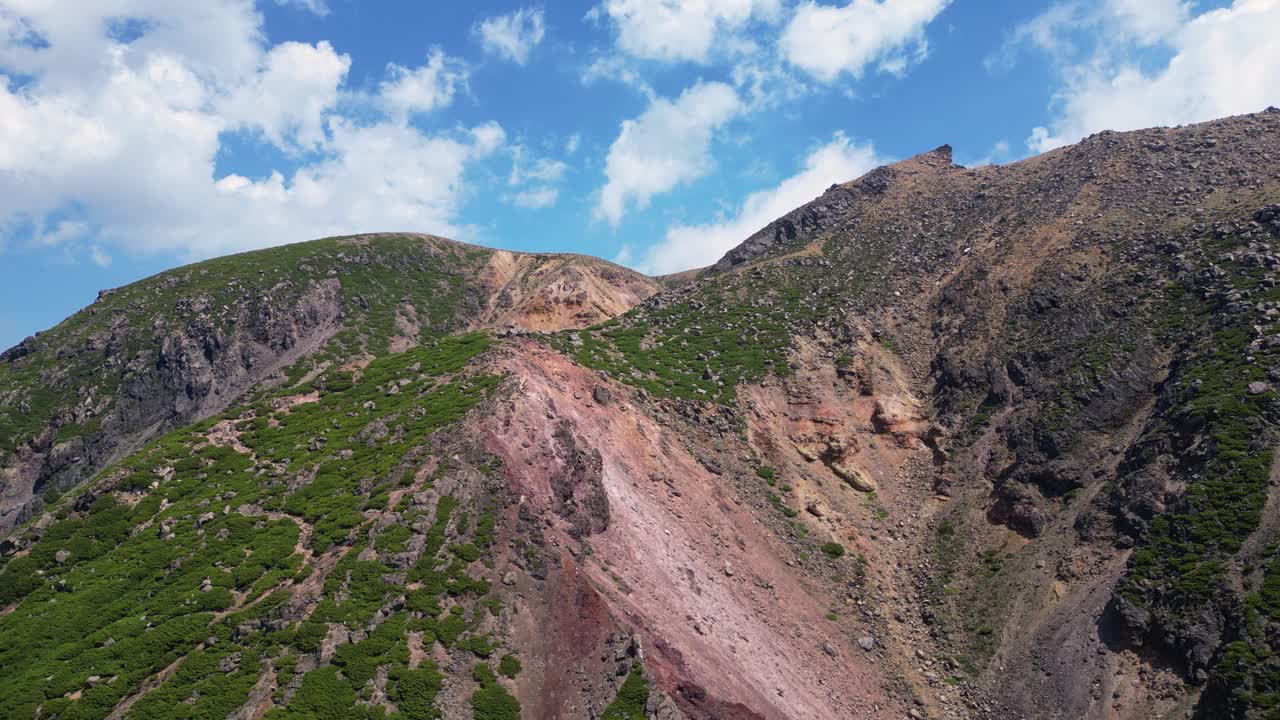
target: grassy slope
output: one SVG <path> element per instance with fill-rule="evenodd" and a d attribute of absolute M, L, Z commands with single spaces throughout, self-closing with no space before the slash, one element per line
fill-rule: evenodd
<path fill-rule="evenodd" d="M 397 311 L 405 303 L 415 306 L 421 334 L 440 334 L 456 327 L 467 306 L 464 279 L 487 258 L 488 250 L 440 243 L 448 255 L 433 254 L 420 237 L 391 235 L 371 238 L 358 245 L 338 237 L 209 260 L 160 274 L 116 290 L 35 339 L 35 352 L 0 367 L 0 463 L 10 457 L 15 447 L 42 433 L 51 423 L 59 427 L 58 442 L 96 431 L 111 407 L 110 402 L 135 375 L 151 371 L 161 340 L 191 325 L 226 336 L 247 320 L 287 311 L 312 284 L 335 276 L 341 283 L 345 325 L 316 361 L 363 353 L 383 354 L 394 334 Z M 195 298 L 205 298 L 204 308 L 192 306 Z M 84 402 L 106 398 L 106 404 Z"/>
<path fill-rule="evenodd" d="M 128 718 L 223 717 L 243 703 L 265 666 L 284 689 L 300 654 L 314 652 L 331 625 L 365 628 L 394 597 L 407 597 L 403 610 L 392 613 L 361 641 L 341 647 L 332 662 L 306 675 L 277 716 L 286 718 L 377 717 L 384 708 L 361 703 L 370 693 L 368 682 L 382 666 L 389 674 L 388 695 L 410 717 L 439 717 L 432 701 L 443 680 L 430 660 L 408 669 L 407 632 L 485 658 L 494 651 L 486 638 L 470 633 L 481 615 L 497 609 L 483 600 L 489 585 L 467 572 L 487 555 L 494 538 L 493 516 L 482 507 L 460 508 L 449 495 L 434 510 L 413 503 L 387 507 L 393 491 L 414 481 L 414 469 L 429 460 L 429 433 L 456 420 L 500 381 L 464 370 L 470 360 L 490 346 L 482 334 L 443 338 L 438 343 L 375 361 L 357 375 L 332 372 L 316 381 L 319 401 L 283 410 L 264 399 L 170 434 L 103 473 L 95 495 L 58 504 L 58 519 L 26 555 L 9 559 L 0 572 L 0 716 L 101 718 L 138 690 L 143 682 L 177 660 L 176 672 L 129 708 Z M 431 516 L 427 549 L 407 574 L 421 589 L 407 593 L 388 562 L 403 549 L 418 515 Z M 314 572 L 316 558 L 344 550 L 324 581 L 322 598 L 301 618 L 291 609 L 291 591 Z M 209 427 L 230 420 L 250 454 L 205 442 Z M 310 533 L 311 563 L 295 550 L 301 527 Z M 501 693 L 481 686 L 481 700 Z"/>

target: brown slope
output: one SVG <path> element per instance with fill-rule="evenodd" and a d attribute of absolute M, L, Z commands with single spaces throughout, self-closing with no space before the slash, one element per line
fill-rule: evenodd
<path fill-rule="evenodd" d="M 509 490 L 521 498 L 518 514 L 545 528 L 545 542 L 555 549 L 547 579 L 520 578 L 528 616 L 515 642 L 538 661 L 523 688 L 540 717 L 586 717 L 581 707 L 589 703 L 575 679 L 618 631 L 638 642 L 648 671 L 688 718 L 794 718 L 899 717 L 886 707 L 883 675 L 855 640 L 868 632 L 852 601 L 834 599 L 819 556 L 802 558 L 773 529 L 782 519 L 764 498 L 763 485 L 740 454 L 750 449 L 725 438 L 710 443 L 705 429 L 634 396 L 633 392 L 532 343 L 521 342 L 498 364 L 517 383 L 506 401 L 479 425 L 489 451 L 501 457 Z M 851 616 L 834 620 L 824 617 L 834 609 Z M 565 607 L 565 596 L 573 597 L 574 610 Z"/>
<path fill-rule="evenodd" d="M 846 544 L 864 549 L 875 584 L 864 601 L 885 619 L 897 676 L 934 716 L 1142 718 L 1186 710 L 1202 717 L 1246 717 L 1221 658 L 1236 638 L 1265 649 L 1270 641 L 1245 625 L 1244 596 L 1260 588 L 1276 525 L 1268 519 L 1247 535 L 1241 555 L 1221 555 L 1230 570 L 1192 618 L 1134 610 L 1115 590 L 1131 586 L 1161 607 L 1177 576 L 1147 587 L 1133 577 L 1129 551 L 1146 543 L 1152 518 L 1194 512 L 1186 488 L 1205 479 L 1204 458 L 1215 450 L 1202 418 L 1180 413 L 1198 387 L 1185 372 L 1232 337 L 1221 333 L 1237 324 L 1254 342 L 1224 361 L 1232 399 L 1252 396 L 1239 377 L 1280 378 L 1266 340 L 1277 331 L 1275 305 L 1266 293 L 1275 281 L 1275 204 L 1280 202 L 1280 112 L 1271 111 L 1191 126 L 1094 135 L 1080 144 L 1007 166 L 968 169 L 955 166 L 946 147 L 831 188 L 823 196 L 764 228 L 689 285 L 666 292 L 622 319 L 626 327 L 650 331 L 645 348 L 695 330 L 734 302 L 754 301 L 746 312 L 726 313 L 747 338 L 770 337 L 763 310 L 782 306 L 794 337 L 788 360 L 799 381 L 786 395 L 739 386 L 737 408 L 751 416 L 748 453 L 769 459 L 799 499 L 823 499 L 824 484 L 839 484 L 836 461 L 872 476 L 894 527 L 887 543 L 869 519 L 843 508 L 798 518 L 815 534 L 844 524 Z M 815 422 L 806 415 L 813 398 L 841 397 L 832 377 L 868 379 L 895 378 L 886 394 L 869 382 L 870 421 L 853 409 Z M 728 372 L 719 359 L 750 349 L 721 336 L 721 346 L 697 356 L 707 369 L 668 368 L 713 381 Z M 1266 455 L 1276 442 L 1274 407 L 1245 432 L 1250 453 Z M 1204 317 L 1166 305 L 1169 285 L 1184 287 L 1208 307 Z M 886 431 L 913 454 L 894 459 L 884 453 Z M 1256 289 L 1231 288 L 1233 274 L 1256 273 Z"/>
<path fill-rule="evenodd" d="M 947 153 L 936 151 L 838 187 L 759 234 L 716 266 L 718 273 L 760 261 L 784 264 L 804 249 L 818 254 L 868 290 L 847 305 L 918 370 L 913 389 L 951 430 L 951 461 L 938 469 L 936 485 L 953 498 L 938 518 L 920 520 L 920 544 L 887 559 L 909 567 L 892 608 L 908 617 L 905 648 L 949 658 L 939 667 L 919 662 L 915 674 L 938 709 L 955 711 L 956 691 L 944 680 L 950 668 L 977 667 L 978 675 L 959 692 L 988 710 L 991 717 L 1146 717 L 1196 705 L 1196 695 L 1227 641 L 1238 598 L 1175 635 L 1117 629 L 1112 589 L 1125 576 L 1129 551 L 1146 521 L 1128 518 L 1175 507 L 1195 466 L 1127 496 L 1110 491 L 1140 470 L 1120 466 L 1141 434 L 1161 431 L 1155 412 L 1176 351 L 1149 333 L 1160 290 L 1178 275 L 1175 256 L 1200 223 L 1252 220 L 1256 209 L 1280 199 L 1280 180 L 1272 160 L 1280 150 L 1280 116 L 1272 112 L 1189 127 L 1093 136 L 1081 144 L 1010 166 L 966 170 L 951 165 Z M 961 535 L 939 540 L 936 532 L 943 519 Z M 1199 708 L 1205 718 L 1227 712 L 1219 704 Z M 915 501 L 928 510 L 932 502 L 926 494 Z M 959 551 L 942 546 L 964 538 Z"/>
<path fill-rule="evenodd" d="M 659 281 L 597 258 L 581 255 L 515 253 L 495 249 L 477 278 L 487 297 L 484 308 L 475 321 L 477 327 L 547 331 L 582 328 L 602 322 L 625 312 L 663 289 Z"/>

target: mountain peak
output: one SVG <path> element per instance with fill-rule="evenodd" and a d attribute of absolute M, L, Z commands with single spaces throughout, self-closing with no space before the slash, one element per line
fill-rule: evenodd
<path fill-rule="evenodd" d="M 457 717 L 476 717 L 867 718 L 1262 717 L 1275 703 L 1280 576 L 1280 489 L 1273 483 L 1280 432 L 1280 116 L 1271 112 L 1186 127 L 1104 134 L 1026 161 L 967 171 L 945 145 L 835 186 L 754 234 L 711 270 L 654 280 L 589 256 L 516 253 L 398 232 L 333 238 L 210 260 L 116 289 L 72 318 L 0 355 L 0 512 L 18 524 L 0 543 L 0 717 L 76 718 L 237 717 Z"/>

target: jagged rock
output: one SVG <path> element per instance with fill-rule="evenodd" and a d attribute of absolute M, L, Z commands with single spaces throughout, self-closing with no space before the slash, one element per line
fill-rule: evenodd
<path fill-rule="evenodd" d="M 867 493 L 876 492 L 878 488 L 877 483 L 864 472 L 860 469 L 852 466 L 836 462 L 831 464 L 831 468 L 834 473 L 856 490 Z"/>
<path fill-rule="evenodd" d="M 813 462 L 819 459 L 820 456 L 818 451 L 812 446 L 808 444 L 803 444 L 793 443 L 794 446 L 803 459 L 808 462 Z"/>
<path fill-rule="evenodd" d="M 610 406 L 613 402 L 613 396 L 611 391 L 607 388 L 603 386 L 598 386 L 592 389 L 593 400 L 598 404 L 602 406 Z"/>

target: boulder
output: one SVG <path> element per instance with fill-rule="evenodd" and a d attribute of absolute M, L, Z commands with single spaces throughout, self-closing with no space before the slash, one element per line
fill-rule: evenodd
<path fill-rule="evenodd" d="M 860 469 L 855 467 L 838 462 L 833 462 L 830 467 L 835 474 L 856 490 L 868 493 L 875 492 L 878 487 L 875 481 Z"/>

